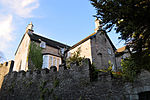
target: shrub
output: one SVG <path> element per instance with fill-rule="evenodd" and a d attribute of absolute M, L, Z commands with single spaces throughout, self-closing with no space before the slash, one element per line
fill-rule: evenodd
<path fill-rule="evenodd" d="M 70 64 L 73 63 L 75 63 L 80 66 L 82 65 L 82 62 L 81 61 L 86 58 L 84 57 L 80 57 L 81 49 L 82 48 L 78 48 L 78 50 L 73 53 L 74 54 L 70 56 L 72 57 L 69 57 L 66 61 L 68 69 L 69 67 L 70 69 Z"/>

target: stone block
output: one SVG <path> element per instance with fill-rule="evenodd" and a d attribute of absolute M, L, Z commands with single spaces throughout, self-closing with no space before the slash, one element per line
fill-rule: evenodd
<path fill-rule="evenodd" d="M 139 100 L 139 96 L 137 95 L 130 95 L 130 100 Z"/>
<path fill-rule="evenodd" d="M 33 73 L 31 70 L 28 70 L 26 73 L 26 77 L 28 78 L 32 77 Z"/>
<path fill-rule="evenodd" d="M 17 77 L 17 73 L 18 72 L 14 71 L 10 74 L 10 78 L 16 78 Z"/>
<path fill-rule="evenodd" d="M 46 68 L 41 70 L 41 75 L 44 76 L 49 73 L 49 69 Z"/>

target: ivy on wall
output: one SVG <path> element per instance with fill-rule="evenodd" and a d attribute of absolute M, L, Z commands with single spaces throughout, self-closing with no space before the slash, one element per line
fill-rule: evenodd
<path fill-rule="evenodd" d="M 42 67 L 43 59 L 42 52 L 42 48 L 35 43 L 36 42 L 31 42 L 29 48 L 29 55 L 28 60 L 31 60 L 28 62 L 32 63 L 32 69 L 30 65 L 29 68 L 30 69 L 32 70 L 37 69 L 41 69 Z"/>

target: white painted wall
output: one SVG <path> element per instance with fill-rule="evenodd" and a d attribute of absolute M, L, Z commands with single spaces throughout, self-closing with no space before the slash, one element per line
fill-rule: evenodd
<path fill-rule="evenodd" d="M 29 50 L 30 38 L 28 34 L 26 32 L 25 35 L 21 43 L 15 56 L 15 61 L 13 71 L 17 71 L 22 70 L 27 71 L 28 69 L 27 65 L 28 66 L 27 56 L 28 57 Z M 20 67 L 21 65 L 21 69 Z"/>

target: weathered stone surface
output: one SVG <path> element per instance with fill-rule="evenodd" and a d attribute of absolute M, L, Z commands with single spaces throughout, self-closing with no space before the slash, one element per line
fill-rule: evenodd
<path fill-rule="evenodd" d="M 8 74 L 10 72 L 11 72 L 13 67 L 14 61 L 8 61 L 10 62 L 6 62 L 2 64 L 0 62 L 0 90 L 2 85 L 4 78 L 4 76 Z"/>
<path fill-rule="evenodd" d="M 0 92 L 0 100 L 138 100 L 139 98 L 138 93 L 146 91 L 150 91 L 150 87 L 149 78 L 150 80 L 149 72 L 145 72 L 145 71 L 141 73 L 135 82 L 131 83 L 126 83 L 124 82 L 120 79 L 115 79 L 111 77 L 110 73 L 104 73 L 102 72 L 98 74 L 98 79 L 99 80 L 90 82 L 90 72 L 91 66 L 90 61 L 91 60 L 87 59 L 81 63 L 84 65 L 80 66 L 74 66 L 73 64 L 71 68 L 66 70 L 62 69 L 59 71 L 50 71 L 47 69 L 31 71 L 23 72 L 13 72 L 8 74 L 5 78 L 2 88 Z"/>

